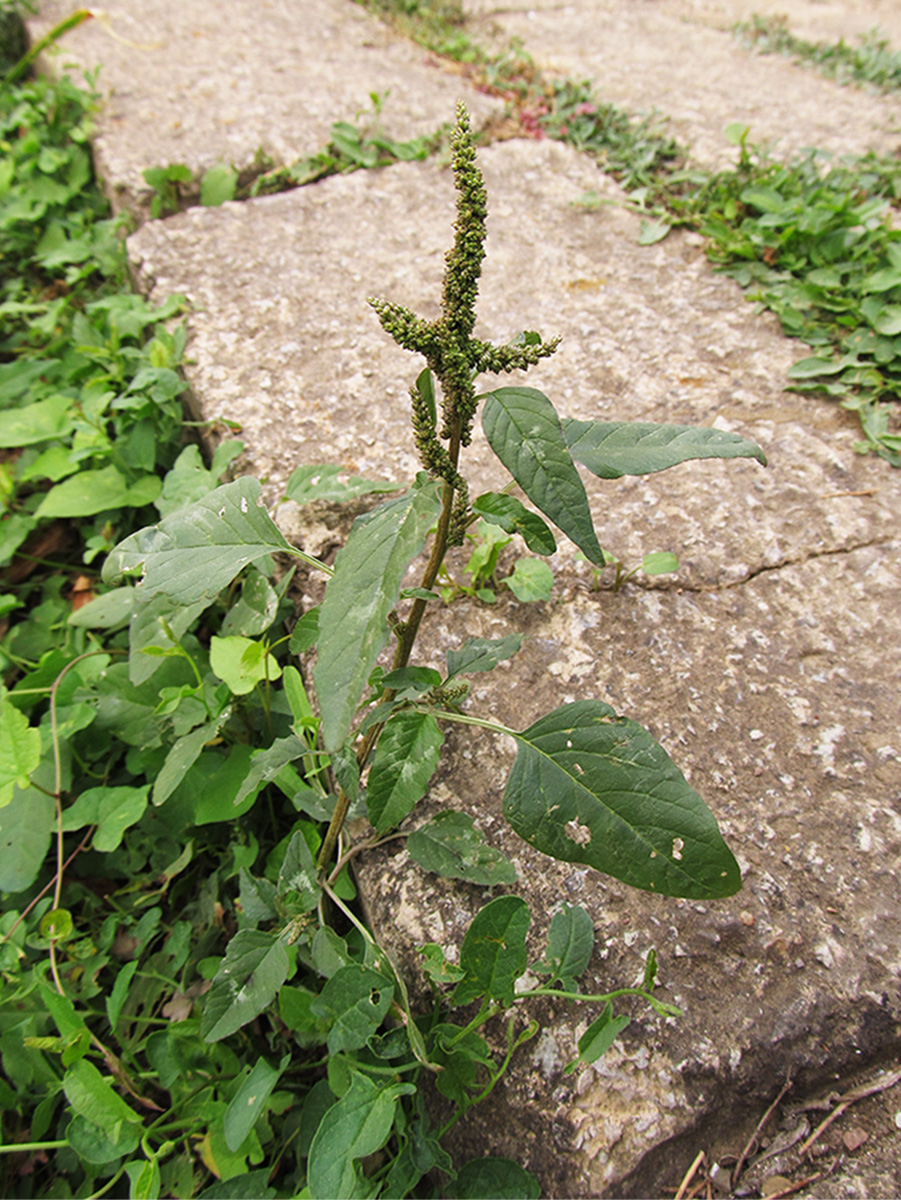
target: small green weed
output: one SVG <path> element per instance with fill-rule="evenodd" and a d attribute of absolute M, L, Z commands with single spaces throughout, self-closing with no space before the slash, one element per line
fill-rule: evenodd
<path fill-rule="evenodd" d="M 174 213 L 198 202 L 203 206 L 217 206 L 231 200 L 273 194 L 299 187 L 333 175 L 386 166 L 399 161 L 422 161 L 439 150 L 446 140 L 446 129 L 438 130 L 435 134 L 398 142 L 387 137 L 380 127 L 379 117 L 388 94 L 370 93 L 371 112 L 357 114 L 356 123 L 338 121 L 332 125 L 330 142 L 322 151 L 285 167 L 274 167 L 261 152 L 254 167 L 240 174 L 234 167 L 218 164 L 206 170 L 198 181 L 187 164 L 177 163 L 145 170 L 142 175 L 151 190 L 150 216 L 154 218 Z"/>
<path fill-rule="evenodd" d="M 778 53 L 792 58 L 799 62 L 814 65 L 825 75 L 843 84 L 853 82 L 874 87 L 885 92 L 901 89 L 901 54 L 891 51 L 888 41 L 875 30 L 862 37 L 858 46 L 850 46 L 842 38 L 836 43 L 812 42 L 799 38 L 790 31 L 786 17 L 754 14 L 749 21 L 739 23 L 733 27 L 733 34 L 745 46 L 763 54 Z"/>

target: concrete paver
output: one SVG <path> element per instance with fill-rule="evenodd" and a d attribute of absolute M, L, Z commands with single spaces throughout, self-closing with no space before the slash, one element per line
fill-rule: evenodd
<path fill-rule="evenodd" d="M 140 210 L 149 193 L 141 174 L 146 168 L 184 162 L 197 174 L 218 163 L 249 169 L 261 153 L 283 166 L 325 148 L 334 121 L 354 121 L 357 113 L 371 109 L 370 94 L 388 95 L 379 123 L 388 136 L 399 141 L 433 133 L 452 118 L 461 80 L 427 64 L 425 52 L 397 36 L 350 0 L 303 0 L 302 9 L 290 0 L 229 0 L 226 5 L 202 3 L 177 4 L 169 0 L 115 0 L 105 8 L 104 22 L 88 22 L 69 34 L 59 55 L 64 63 L 74 58 L 82 68 L 102 67 L 97 86 L 107 97 L 94 146 L 97 166 L 114 206 Z M 72 10 L 68 0 L 44 0 L 33 32 L 43 33 Z M 469 100 L 478 118 L 496 110 L 496 103 L 474 92 Z"/>
<path fill-rule="evenodd" d="M 890 152 L 898 142 L 901 102 L 894 96 L 873 96 L 854 88 L 842 88 L 781 56 L 760 56 L 747 51 L 725 30 L 708 23 L 719 6 L 707 6 L 705 18 L 688 19 L 683 0 L 648 0 L 642 3 L 622 3 L 618 0 L 545 0 L 499 9 L 493 0 L 467 0 L 466 12 L 486 20 L 475 28 L 499 27 L 505 39 L 517 37 L 549 76 L 592 80 L 599 98 L 636 113 L 656 109 L 670 118 L 667 130 L 690 149 L 692 161 L 710 168 L 729 167 L 736 157 L 723 132 L 732 122 L 751 126 L 751 143 L 773 143 L 782 158 L 812 145 L 833 153 Z"/>

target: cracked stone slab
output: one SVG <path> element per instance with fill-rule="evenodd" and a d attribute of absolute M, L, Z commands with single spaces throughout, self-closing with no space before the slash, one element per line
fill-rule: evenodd
<path fill-rule="evenodd" d="M 549 605 L 454 606 L 434 616 L 424 632 L 425 659 L 436 664 L 467 636 L 495 637 L 521 626 L 527 635 L 523 651 L 489 676 L 475 677 L 469 710 L 519 730 L 564 701 L 597 697 L 648 726 L 715 813 L 743 869 L 743 890 L 725 901 L 700 903 L 640 894 L 578 865 L 553 862 L 525 845 L 501 819 L 501 794 L 514 753 L 512 740 L 454 726 L 448 733 L 450 753 L 431 788 L 425 816 L 450 807 L 464 809 L 516 865 L 533 917 L 531 953 L 539 958 L 551 917 L 562 902 L 581 904 L 595 921 L 596 949 L 580 990 L 603 992 L 641 982 L 644 957 L 653 945 L 661 959 L 659 996 L 685 1010 L 676 1022 L 619 1002 L 634 1018 L 617 1045 L 595 1065 L 566 1076 L 578 1037 L 600 1009 L 555 1002 L 520 1013 L 517 1030 L 533 1017 L 542 1023 L 541 1037 L 526 1046 L 509 1080 L 453 1137 L 462 1161 L 472 1153 L 514 1156 L 536 1172 L 548 1197 L 655 1196 L 679 1180 L 701 1145 L 736 1154 L 788 1072 L 800 1093 L 899 1051 L 901 940 L 901 746 L 897 719 L 901 666 L 901 572 L 897 542 L 808 560 L 760 575 L 742 586 L 706 592 L 628 590 L 617 595 L 572 587 Z M 375 928 L 421 989 L 417 946 L 437 940 L 454 959 L 470 919 L 495 891 L 436 879 L 412 863 L 399 841 L 357 858 L 359 876 Z"/>
<path fill-rule="evenodd" d="M 757 440 L 770 458 L 768 470 L 748 461 L 687 464 L 659 475 L 604 482 L 585 476 L 601 544 L 629 565 L 651 550 L 675 551 L 682 563 L 679 584 L 692 589 L 736 583 L 787 562 L 884 541 L 896 535 L 901 477 L 879 460 L 854 454 L 855 421 L 831 401 L 784 392 L 787 369 L 808 350 L 782 337 L 774 317 L 757 314 L 734 282 L 712 271 L 695 235 L 674 235 L 654 247 L 637 246 L 639 218 L 621 207 L 622 192 L 576 151 L 553 142 L 509 141 L 480 152 L 489 195 L 489 233 L 477 335 L 505 342 L 525 327 L 565 337 L 558 354 L 527 373 L 485 383 L 525 382 L 546 392 L 563 416 L 715 425 Z M 365 299 L 375 293 L 435 316 L 453 217 L 451 173 L 431 162 L 333 178 L 291 193 L 212 209 L 197 209 L 144 226 L 128 243 L 138 285 L 157 299 L 182 291 L 192 301 L 189 379 L 200 418 L 237 420 L 248 448 L 246 467 L 267 480 L 273 502 L 296 465 L 325 461 L 371 476 L 404 481 L 419 468 L 409 437 L 407 392 L 422 364 L 385 336 Z M 465 464 L 476 493 L 503 485 L 507 478 L 479 430 Z M 574 203 L 590 188 L 612 203 L 589 213 Z M 563 542 L 554 566 L 586 571 Z"/>
<path fill-rule="evenodd" d="M 197 174 L 220 162 L 246 171 L 261 153 L 281 165 L 320 152 L 329 142 L 333 121 L 354 121 L 357 114 L 371 109 L 371 93 L 388 97 L 378 123 L 390 138 L 400 141 L 432 133 L 453 119 L 455 103 L 464 93 L 476 119 L 495 111 L 497 104 L 467 88 L 460 78 L 427 64 L 424 50 L 396 35 L 351 0 L 264 0 L 231 0 L 224 6 L 215 0 L 110 0 L 102 19 L 87 22 L 67 35 L 58 54 L 49 58 L 51 69 L 74 62 L 82 69 L 101 68 L 97 86 L 105 96 L 94 144 L 97 168 L 115 208 L 128 208 L 140 214 L 150 196 L 142 171 L 180 161 Z M 34 39 L 71 12 L 68 0 L 42 0 L 40 16 L 28 21 Z"/>
<path fill-rule="evenodd" d="M 772 143 L 781 158 L 812 146 L 834 153 L 861 154 L 871 148 L 885 154 L 897 147 L 901 102 L 896 96 L 875 96 L 853 87 L 841 87 L 782 56 L 761 56 L 744 49 L 720 23 L 731 25 L 736 7 L 707 4 L 696 18 L 685 0 L 649 0 L 639 3 L 616 0 L 542 0 L 498 8 L 493 0 L 466 0 L 476 35 L 499 28 L 505 40 L 518 37 L 538 64 L 552 76 L 593 80 L 600 98 L 636 113 L 654 109 L 671 120 L 666 128 L 690 150 L 692 162 L 721 169 L 734 163 L 734 148 L 728 145 L 723 130 L 733 122 L 751 126 L 751 143 Z M 746 20 L 754 9 L 750 4 L 741 15 Z"/>

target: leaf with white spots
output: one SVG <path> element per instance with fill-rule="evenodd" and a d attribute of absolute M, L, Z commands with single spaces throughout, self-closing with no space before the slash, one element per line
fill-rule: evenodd
<path fill-rule="evenodd" d="M 224 1135 L 227 1147 L 233 1153 L 237 1151 L 266 1109 L 269 1098 L 281 1074 L 290 1062 L 290 1056 L 285 1056 L 277 1069 L 270 1065 L 265 1058 L 257 1059 L 230 1102 L 224 1116 Z"/>
<path fill-rule="evenodd" d="M 229 943 L 223 960 L 206 999 L 200 1033 L 207 1042 L 214 1042 L 230 1035 L 255 1018 L 269 1005 L 289 975 L 289 960 L 285 944 L 273 934 L 247 929 L 238 932 Z"/>
<path fill-rule="evenodd" d="M 738 865 L 720 834 L 715 818 L 659 744 L 636 722 L 617 716 L 613 709 L 600 701 L 584 701 L 560 707 L 515 736 L 520 746 L 504 795 L 504 813 L 513 828 L 535 848 L 559 860 L 586 864 L 633 886 L 671 896 L 704 899 L 734 895 L 741 883 Z"/>
<path fill-rule="evenodd" d="M 180 605 L 192 604 L 205 599 L 208 603 L 249 564 L 273 552 L 284 552 L 300 558 L 312 566 L 322 568 L 316 559 L 302 553 L 288 543 L 263 506 L 260 482 L 252 477 L 246 476 L 216 489 L 196 502 L 178 510 L 157 524 L 140 530 L 117 545 L 106 559 L 103 570 L 103 580 L 112 585 L 125 577 L 141 576 L 142 600 L 160 591 Z"/>

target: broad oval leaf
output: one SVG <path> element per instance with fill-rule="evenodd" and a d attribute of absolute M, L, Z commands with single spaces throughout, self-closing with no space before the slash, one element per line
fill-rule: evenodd
<path fill-rule="evenodd" d="M 560 707 L 515 736 L 520 746 L 504 794 L 504 813 L 513 828 L 534 847 L 562 861 L 583 863 L 633 886 L 667 895 L 703 899 L 734 895 L 741 883 L 738 865 L 721 836 L 714 817 L 660 745 L 636 722 L 617 716 L 613 709 L 600 701 L 583 701 Z"/>
<path fill-rule="evenodd" d="M 556 542 L 551 530 L 540 516 L 526 508 L 519 500 L 506 494 L 490 492 L 477 497 L 472 504 L 473 511 L 509 533 L 517 533 L 522 536 L 528 548 L 537 553 L 545 555 L 553 554 L 556 550 Z"/>
<path fill-rule="evenodd" d="M 494 452 L 511 473 L 531 501 L 596 564 L 603 564 L 603 554 L 595 534 L 584 486 L 572 459 L 556 410 L 544 394 L 532 388 L 510 387 L 486 394 L 482 415 L 483 429 Z"/>
<path fill-rule="evenodd" d="M 460 674 L 477 673 L 490 671 L 499 663 L 512 657 L 522 647 L 522 634 L 512 634 L 500 639 L 469 638 L 459 650 L 448 651 L 446 657 L 448 672 L 448 681 Z"/>
<path fill-rule="evenodd" d="M 299 467 L 293 472 L 286 487 L 285 498 L 301 505 L 316 501 L 347 502 L 367 494 L 399 491 L 408 485 L 383 481 L 379 481 L 351 475 L 340 467 L 332 464 L 315 464 Z"/>
<path fill-rule="evenodd" d="M 547 949 L 544 960 L 536 965 L 536 970 L 550 975 L 550 983 L 559 980 L 563 989 L 569 991 L 577 990 L 576 980 L 585 971 L 594 948 L 594 928 L 592 920 L 587 911 L 579 906 L 564 905 L 553 917 L 549 931 Z"/>
<path fill-rule="evenodd" d="M 289 1057 L 284 1058 L 277 1069 L 261 1057 L 256 1060 L 230 1102 L 224 1116 L 224 1136 L 228 1149 L 234 1153 L 239 1148 L 258 1120 L 265 1112 L 268 1100 L 284 1069 L 290 1061 Z"/>
<path fill-rule="evenodd" d="M 451 999 L 452 1005 L 465 1005 L 482 995 L 508 1006 L 513 1003 L 515 981 L 526 971 L 527 961 L 526 938 L 530 922 L 530 914 L 526 902 L 515 896 L 501 896 L 489 902 L 478 912 L 468 928 L 461 947 L 460 966 L 467 973 L 454 990 Z"/>
<path fill-rule="evenodd" d="M 205 1041 L 214 1042 L 230 1035 L 255 1018 L 269 1005 L 288 976 L 289 960 L 284 943 L 274 935 L 254 930 L 241 930 L 229 942 L 226 953 L 206 1000 L 200 1031 Z"/>
<path fill-rule="evenodd" d="M 398 714 L 390 720 L 380 736 L 369 776 L 366 797 L 369 818 L 377 833 L 381 834 L 396 826 L 408 815 L 423 796 L 438 764 L 443 736 L 434 715 L 407 710 Z"/>
<path fill-rule="evenodd" d="M 109 584 L 118 583 L 123 577 L 144 574 L 140 585 L 143 599 L 162 591 L 178 604 L 191 604 L 205 599 L 209 602 L 251 562 L 276 551 L 289 553 L 318 568 L 323 566 L 314 559 L 298 551 L 287 542 L 263 506 L 260 481 L 246 476 L 216 489 L 198 501 L 166 517 L 158 524 L 140 530 L 116 546 L 106 559 L 103 570 L 103 580 Z"/>
<path fill-rule="evenodd" d="M 477 1200 L 489 1196 L 496 1200 L 537 1200 L 541 1193 L 540 1183 L 531 1173 L 513 1160 L 494 1156 L 485 1156 L 466 1163 L 459 1171 L 447 1194 L 458 1200 Z"/>
<path fill-rule="evenodd" d="M 445 877 L 461 879 L 484 886 L 515 883 L 518 879 L 515 867 L 500 851 L 489 845 L 468 814 L 455 811 L 443 811 L 414 831 L 407 840 L 407 849 L 412 860 L 426 870 Z"/>
<path fill-rule="evenodd" d="M 313 1200 L 343 1200 L 369 1192 L 360 1192 L 356 1160 L 372 1154 L 384 1145 L 392 1131 L 396 1104 L 400 1096 L 413 1093 L 417 1089 L 411 1084 L 393 1084 L 383 1087 L 356 1071 L 351 1074 L 350 1088 L 338 1101 L 330 1106 L 322 1117 L 310 1147 L 308 1165 L 308 1179 L 309 1193 Z"/>
<path fill-rule="evenodd" d="M 566 418 L 562 423 L 564 434 L 572 456 L 600 478 L 610 479 L 628 475 L 644 475 L 663 470 L 688 460 L 711 458 L 754 458 L 765 466 L 767 461 L 761 447 L 737 434 L 715 428 L 635 422 L 581 421 Z"/>
<path fill-rule="evenodd" d="M 389 637 L 387 618 L 396 603 L 407 568 L 422 549 L 427 534 L 440 509 L 437 482 L 430 481 L 400 497 L 388 501 L 355 522 L 346 545 L 339 551 L 320 611 L 319 656 L 314 675 L 321 710 L 323 739 L 326 749 L 333 751 L 345 740 L 362 693 L 377 657 Z"/>
<path fill-rule="evenodd" d="M 384 1019 L 394 998 L 394 986 L 392 980 L 378 972 L 359 964 L 351 964 L 340 968 L 325 984 L 320 994 L 311 1002 L 311 1013 L 316 1017 L 329 1021 L 331 1025 L 327 1040 L 329 1051 L 333 1054 L 361 1049 L 376 1032 Z"/>

